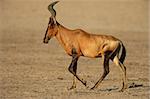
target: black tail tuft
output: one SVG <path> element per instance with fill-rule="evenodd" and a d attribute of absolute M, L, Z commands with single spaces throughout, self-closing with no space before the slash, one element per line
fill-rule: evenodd
<path fill-rule="evenodd" d="M 123 64 L 124 61 L 126 56 L 126 51 L 125 46 L 121 43 L 122 50 L 121 55 L 119 61 Z"/>

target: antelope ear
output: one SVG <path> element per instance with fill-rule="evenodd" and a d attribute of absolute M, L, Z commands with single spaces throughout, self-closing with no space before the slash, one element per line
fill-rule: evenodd
<path fill-rule="evenodd" d="M 50 16 L 48 26 L 51 22 L 52 20 L 52 16 L 51 18 Z"/>
<path fill-rule="evenodd" d="M 50 17 L 49 20 L 48 26 L 52 26 L 54 23 L 54 21 L 52 17 Z"/>
<path fill-rule="evenodd" d="M 54 28 L 55 24 L 53 17 L 52 19 L 51 17 L 48 25 L 50 28 Z"/>
<path fill-rule="evenodd" d="M 51 18 L 51 23 L 49 24 L 54 25 L 54 20 L 55 19 Z"/>

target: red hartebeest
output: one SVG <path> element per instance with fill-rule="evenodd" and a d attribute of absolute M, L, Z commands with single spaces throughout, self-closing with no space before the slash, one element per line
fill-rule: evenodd
<path fill-rule="evenodd" d="M 68 55 L 72 56 L 72 61 L 68 69 L 74 76 L 73 83 L 71 89 L 76 88 L 76 78 L 86 86 L 86 82 L 77 75 L 77 62 L 80 56 L 95 58 L 97 58 L 102 57 L 104 60 L 103 64 L 104 68 L 104 70 L 103 74 L 97 82 L 91 89 L 97 88 L 98 86 L 103 80 L 107 75 L 109 72 L 109 60 L 112 60 L 115 64 L 121 68 L 123 77 L 122 89 L 120 90 L 122 91 L 127 87 L 126 78 L 126 68 L 123 63 L 125 59 L 126 54 L 126 50 L 122 42 L 118 39 L 112 36 L 104 35 L 90 34 L 84 31 L 85 30 L 78 29 L 72 30 L 68 29 L 57 22 L 55 16 L 56 16 L 56 12 L 53 8 L 53 6 L 59 1 L 56 1 L 49 5 L 48 8 L 52 15 L 50 18 L 46 32 L 43 42 L 46 43 L 53 37 L 57 37 L 56 38 L 65 50 L 66 51 Z M 119 52 L 121 52 L 121 54 L 119 57 Z"/>

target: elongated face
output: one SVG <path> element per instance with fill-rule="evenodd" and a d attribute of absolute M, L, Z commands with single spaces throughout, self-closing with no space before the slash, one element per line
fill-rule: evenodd
<path fill-rule="evenodd" d="M 56 35 L 56 31 L 54 22 L 53 18 L 50 17 L 50 18 L 46 32 L 43 40 L 43 43 L 48 43 L 50 39 Z"/>

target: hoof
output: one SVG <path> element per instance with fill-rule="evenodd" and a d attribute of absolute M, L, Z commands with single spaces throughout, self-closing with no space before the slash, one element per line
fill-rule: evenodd
<path fill-rule="evenodd" d="M 120 91 L 119 89 L 119 92 L 124 92 L 125 90 L 126 88 L 127 90 L 127 85 L 126 85 L 122 87 Z"/>
<path fill-rule="evenodd" d="M 94 87 L 90 88 L 90 90 L 94 90 L 95 89 L 95 85 Z"/>
<path fill-rule="evenodd" d="M 76 88 L 76 86 L 70 86 L 72 87 L 68 88 L 68 90 L 72 90 Z"/>
<path fill-rule="evenodd" d="M 119 92 L 123 92 L 125 90 L 120 89 L 122 90 L 119 90 Z"/>
<path fill-rule="evenodd" d="M 85 81 L 82 83 L 86 86 L 87 86 L 87 82 Z"/>
<path fill-rule="evenodd" d="M 119 92 L 124 92 L 125 88 L 121 88 L 123 89 L 119 90 Z"/>

